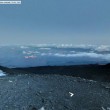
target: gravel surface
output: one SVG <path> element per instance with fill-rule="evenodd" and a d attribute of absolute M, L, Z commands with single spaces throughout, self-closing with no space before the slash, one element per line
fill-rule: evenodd
<path fill-rule="evenodd" d="M 92 80 L 86 80 L 81 78 L 68 76 L 54 75 L 46 75 L 26 74 L 22 74 L 20 75 L 7 75 L 9 76 L 0 77 L 0 110 L 110 110 L 110 85 L 107 81 L 106 83 L 94 81 Z"/>

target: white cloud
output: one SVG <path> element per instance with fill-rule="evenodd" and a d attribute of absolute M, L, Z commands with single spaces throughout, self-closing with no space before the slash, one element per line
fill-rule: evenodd
<path fill-rule="evenodd" d="M 72 54 L 74 53 L 70 54 L 56 53 L 43 53 L 40 55 L 45 56 L 50 56 L 63 57 L 84 57 L 97 58 L 104 59 L 108 61 L 110 61 L 110 54 L 100 54 L 92 52 L 75 52 L 77 53 Z"/>
<path fill-rule="evenodd" d="M 26 46 L 20 46 L 21 49 L 25 49 L 29 47 Z"/>
<path fill-rule="evenodd" d="M 101 52 L 106 51 L 110 51 L 110 46 L 104 45 L 103 45 L 96 47 L 95 50 Z"/>
<path fill-rule="evenodd" d="M 42 50 L 50 50 L 52 48 L 39 48 Z"/>

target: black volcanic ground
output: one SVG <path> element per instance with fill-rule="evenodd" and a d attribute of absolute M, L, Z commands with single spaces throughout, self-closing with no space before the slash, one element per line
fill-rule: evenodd
<path fill-rule="evenodd" d="M 49 74 L 54 75 L 52 74 L 59 75 L 64 75 L 68 76 L 77 77 L 88 79 L 99 81 L 105 82 L 109 82 L 110 80 L 110 64 L 102 65 L 95 64 L 92 64 L 88 65 L 81 65 L 65 66 L 44 66 L 36 67 L 20 68 L 9 68 L 1 66 L 0 65 L 0 69 L 9 74 L 10 75 L 17 74 L 15 75 L 20 74 L 34 74 L 45 75 Z"/>
<path fill-rule="evenodd" d="M 40 67 L 20 68 L 8 68 L 0 66 L 0 70 L 1 70 L 7 73 L 7 76 L 1 77 L 0 78 L 0 110 L 110 110 L 110 64 L 106 64 L 108 65 L 87 65 L 67 66 L 52 66 Z"/>

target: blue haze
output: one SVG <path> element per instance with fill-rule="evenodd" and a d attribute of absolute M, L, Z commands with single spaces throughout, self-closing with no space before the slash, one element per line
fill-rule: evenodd
<path fill-rule="evenodd" d="M 22 0 L 22 4 L 20 5 L 0 5 L 0 44 L 29 44 L 54 43 L 58 44 L 65 43 L 71 44 L 69 43 L 76 44 L 98 44 L 98 45 L 102 44 L 106 44 L 106 45 L 110 44 L 110 0 Z"/>

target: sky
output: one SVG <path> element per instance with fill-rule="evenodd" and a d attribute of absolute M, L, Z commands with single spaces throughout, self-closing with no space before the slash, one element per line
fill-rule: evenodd
<path fill-rule="evenodd" d="M 109 45 L 110 43 L 110 0 L 22 0 L 22 4 L 20 5 L 0 5 L 0 44 L 50 44 L 54 44 L 52 43 L 59 44 L 80 44 L 105 45 Z"/>

